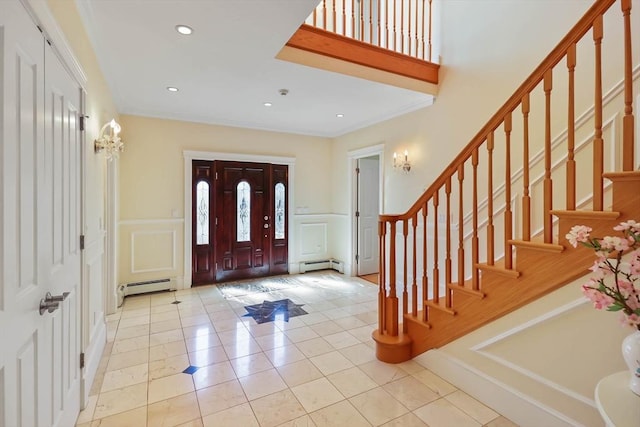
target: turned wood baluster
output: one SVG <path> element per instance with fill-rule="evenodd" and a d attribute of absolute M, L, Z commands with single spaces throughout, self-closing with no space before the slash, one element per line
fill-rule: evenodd
<path fill-rule="evenodd" d="M 457 175 L 459 186 L 458 232 L 458 285 L 464 286 L 464 272 L 465 268 L 464 245 L 463 238 L 464 240 L 463 213 L 463 200 L 464 196 L 463 191 L 464 169 L 464 164 L 461 164 L 458 168 Z"/>
<path fill-rule="evenodd" d="M 429 8 L 428 39 L 428 61 L 432 62 L 432 22 L 433 24 L 432 15 L 432 0 L 429 0 Z M 424 53 L 423 56 L 424 58 Z"/>
<path fill-rule="evenodd" d="M 408 279 L 408 230 L 409 228 L 408 219 L 404 219 L 403 222 L 403 287 L 403 291 L 402 295 L 403 299 L 403 315 L 406 315 L 408 312 L 408 291 L 407 287 Z M 406 322 L 403 322 L 403 332 L 406 332 Z"/>
<path fill-rule="evenodd" d="M 386 322 L 385 324 L 386 314 L 385 312 L 386 304 L 386 246 L 385 242 L 386 238 L 386 224 L 383 220 L 378 222 L 379 248 L 380 259 L 379 262 L 379 281 L 378 304 L 378 311 L 379 315 L 378 324 L 378 329 L 381 333 L 385 331 Z"/>
<path fill-rule="evenodd" d="M 552 70 L 547 70 L 544 75 L 545 111 L 545 125 L 544 158 L 544 173 L 543 196 L 544 194 L 543 209 L 544 243 L 552 243 L 552 229 L 553 225 L 551 212 L 552 208 L 552 189 L 551 166 L 551 101 L 552 79 Z"/>
<path fill-rule="evenodd" d="M 326 20 L 327 15 L 326 0 L 323 0 L 322 5 L 323 14 L 322 12 L 323 25 L 322 29 L 326 30 L 327 18 Z"/>
<path fill-rule="evenodd" d="M 377 3 L 377 46 L 381 47 L 381 6 L 382 0 L 378 0 Z"/>
<path fill-rule="evenodd" d="M 530 241 L 530 232 L 531 228 L 530 223 L 531 213 L 529 188 L 530 184 L 529 148 L 529 124 L 530 102 L 530 97 L 528 93 L 522 98 L 523 130 L 523 185 L 522 208 L 523 212 L 522 217 L 523 221 L 522 226 L 522 239 L 526 241 Z"/>
<path fill-rule="evenodd" d="M 393 0 L 393 11 L 392 15 L 393 19 L 393 48 L 394 52 L 396 50 L 397 40 L 396 25 L 397 15 L 396 0 Z"/>
<path fill-rule="evenodd" d="M 428 291 L 427 260 L 427 225 L 428 205 L 428 201 L 425 201 L 422 209 L 423 231 L 423 239 L 422 262 L 423 266 L 422 279 L 422 300 L 424 301 L 428 300 Z M 428 321 L 428 310 L 424 308 L 424 303 L 423 305 L 423 321 Z"/>
<path fill-rule="evenodd" d="M 451 204 L 450 200 L 451 190 L 451 177 L 449 176 L 445 185 L 446 207 L 446 240 L 445 251 L 446 255 L 445 261 L 445 303 L 446 307 L 451 307 L 450 289 L 446 285 L 452 283 L 451 272 L 452 261 L 451 258 Z"/>
<path fill-rule="evenodd" d="M 438 227 L 439 229 L 438 219 L 439 192 L 435 192 L 433 197 L 434 215 L 434 224 L 433 247 L 433 261 L 434 265 L 432 278 L 433 296 L 433 302 L 438 304 L 439 300 L 439 287 L 438 246 Z M 424 299 L 427 299 L 426 295 Z"/>
<path fill-rule="evenodd" d="M 364 11 L 364 7 L 362 7 L 362 3 L 360 3 L 360 38 L 359 36 L 360 41 L 364 41 L 365 37 L 364 38 L 365 32 L 365 26 Z"/>
<path fill-rule="evenodd" d="M 369 42 L 370 44 L 374 44 L 373 35 L 373 0 L 370 0 L 369 3 Z"/>
<path fill-rule="evenodd" d="M 632 47 L 632 39 L 630 15 L 632 6 L 631 0 L 621 0 L 621 6 L 623 14 L 624 24 L 624 104 L 625 104 L 623 121 L 622 166 L 623 171 L 634 171 L 634 124 L 633 105 Z"/>
<path fill-rule="evenodd" d="M 512 114 L 510 111 L 505 117 L 504 121 L 505 143 L 505 201 L 504 224 L 505 252 L 505 269 L 512 269 L 512 246 L 509 242 L 512 238 L 513 231 L 512 230 L 513 216 L 511 208 L 511 142 L 512 120 Z"/>
<path fill-rule="evenodd" d="M 390 18 L 389 9 L 389 0 L 384 0 L 385 2 L 385 21 L 384 19 L 385 25 L 385 43 L 384 47 L 388 49 L 390 49 L 389 40 L 389 16 Z"/>
<path fill-rule="evenodd" d="M 398 336 L 398 301 L 396 289 L 396 218 L 390 222 L 389 263 L 389 296 L 387 299 L 387 307 L 386 311 L 387 321 L 387 330 L 390 335 L 394 336 Z"/>
<path fill-rule="evenodd" d="M 338 32 L 337 27 L 336 16 L 337 18 L 336 7 L 336 0 L 332 0 L 332 20 L 333 32 L 337 34 Z"/>
<path fill-rule="evenodd" d="M 477 180 L 478 154 L 478 150 L 476 147 L 472 154 L 473 180 L 473 221 L 472 252 L 472 290 L 479 290 L 479 278 L 477 265 L 479 261 L 478 222 L 478 201 Z"/>
<path fill-rule="evenodd" d="M 408 10 L 408 31 L 407 35 L 408 43 L 408 55 L 411 55 L 412 45 L 412 12 L 411 3 L 410 0 L 407 4 Z"/>
<path fill-rule="evenodd" d="M 356 39 L 356 31 L 355 33 L 356 26 L 355 7 L 355 0 L 352 0 L 351 5 L 351 22 L 352 20 L 351 27 L 351 38 Z"/>
<path fill-rule="evenodd" d="M 594 105 L 594 123 L 595 129 L 594 134 L 593 157 L 593 211 L 599 211 L 603 210 L 603 186 L 604 180 L 603 176 L 604 170 L 604 144 L 602 136 L 603 97 L 602 84 L 602 50 L 603 28 L 603 18 L 601 14 L 594 20 L 593 29 L 593 35 L 595 50 L 595 82 Z"/>
<path fill-rule="evenodd" d="M 576 173 L 575 150 L 575 78 L 576 56 L 576 45 L 575 43 L 570 46 L 567 52 L 568 84 L 568 115 L 567 122 L 568 130 L 567 134 L 568 154 L 566 165 L 566 210 L 576 210 Z"/>
<path fill-rule="evenodd" d="M 419 58 L 419 23 L 418 19 L 419 15 L 419 4 L 416 0 L 415 3 L 415 25 L 414 36 L 415 52 L 414 56 L 415 58 Z"/>
<path fill-rule="evenodd" d="M 404 16 L 404 1 L 401 0 L 400 22 L 400 53 L 404 53 L 404 42 L 405 37 Z"/>
<path fill-rule="evenodd" d="M 417 316 L 418 306 L 417 307 L 418 298 L 417 275 L 417 237 L 416 233 L 417 225 L 417 217 L 418 219 L 417 213 L 411 217 L 412 225 L 413 242 L 412 265 L 412 314 L 414 317 Z"/>
<path fill-rule="evenodd" d="M 488 194 L 487 211 L 488 216 L 487 233 L 487 265 L 494 265 L 495 260 L 494 257 L 494 236 L 493 213 L 493 168 L 494 133 L 490 132 L 487 137 L 488 167 L 487 175 L 488 187 L 487 196 Z"/>
<path fill-rule="evenodd" d="M 342 35 L 345 36 L 346 34 L 346 0 L 343 0 L 342 3 Z"/>

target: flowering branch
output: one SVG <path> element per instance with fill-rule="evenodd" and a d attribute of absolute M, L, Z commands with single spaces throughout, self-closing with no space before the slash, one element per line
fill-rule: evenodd
<path fill-rule="evenodd" d="M 592 301 L 595 308 L 615 312 L 621 312 L 621 324 L 640 329 L 640 223 L 630 220 L 617 225 L 614 230 L 622 232 L 622 237 L 615 237 L 607 236 L 603 238 L 591 237 L 592 228 L 582 225 L 575 225 L 566 236 L 571 245 L 575 247 L 579 244 L 594 249 L 597 258 L 594 264 L 590 269 L 594 274 L 587 283 L 582 286 L 582 290 L 585 296 Z M 629 264 L 622 261 L 623 254 L 631 249 Z"/>

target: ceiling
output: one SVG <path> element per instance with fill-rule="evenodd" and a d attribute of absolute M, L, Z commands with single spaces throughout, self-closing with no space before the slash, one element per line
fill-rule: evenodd
<path fill-rule="evenodd" d="M 334 137 L 432 104 L 432 96 L 422 93 L 283 61 L 275 58 L 290 37 L 311 12 L 319 0 L 75 0 L 80 12 L 119 113 L 328 137 Z M 180 23 L 194 28 L 193 34 L 184 37 L 174 29 Z M 289 89 L 286 97 L 279 94 L 279 89 Z M 180 90 L 174 93 L 167 91 L 170 85 Z M 272 107 L 265 107 L 264 102 L 272 102 Z"/>

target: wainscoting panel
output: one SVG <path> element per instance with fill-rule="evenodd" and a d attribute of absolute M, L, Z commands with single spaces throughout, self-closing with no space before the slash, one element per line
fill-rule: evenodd
<path fill-rule="evenodd" d="M 119 225 L 119 268 L 118 283 L 121 284 L 165 278 L 181 278 L 184 263 L 183 236 L 183 219 L 158 219 L 121 221 Z M 181 287 L 181 279 L 177 285 Z"/>

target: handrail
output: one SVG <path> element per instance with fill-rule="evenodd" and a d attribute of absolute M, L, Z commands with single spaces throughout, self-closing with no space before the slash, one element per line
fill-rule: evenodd
<path fill-rule="evenodd" d="M 447 179 L 452 176 L 460 165 L 470 158 L 474 150 L 480 147 L 485 140 L 488 133 L 497 129 L 503 121 L 506 114 L 515 110 L 522 101 L 523 96 L 529 93 L 543 80 L 545 72 L 556 65 L 563 59 L 571 45 L 581 39 L 591 28 L 593 21 L 612 6 L 617 0 L 598 0 L 587 12 L 551 52 L 525 80 L 514 93 L 481 129 L 425 191 L 421 197 L 403 214 L 389 215 L 381 215 L 379 220 L 403 220 L 408 219 L 418 211 L 426 201 L 430 200 L 436 190 L 445 185 Z"/>

